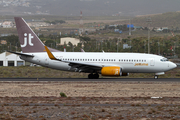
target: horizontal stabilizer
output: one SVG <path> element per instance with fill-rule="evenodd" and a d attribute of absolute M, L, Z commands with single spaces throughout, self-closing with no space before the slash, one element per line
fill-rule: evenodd
<path fill-rule="evenodd" d="M 33 55 L 25 54 L 26 53 L 21 53 L 10 51 L 6 51 L 8 52 L 19 55 L 24 56 L 31 57 L 35 57 Z"/>

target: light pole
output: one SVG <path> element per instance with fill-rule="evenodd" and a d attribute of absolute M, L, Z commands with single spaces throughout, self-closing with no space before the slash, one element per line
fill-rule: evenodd
<path fill-rule="evenodd" d="M 146 39 L 144 42 L 144 53 L 146 53 Z"/>
<path fill-rule="evenodd" d="M 129 36 L 131 36 L 131 19 L 129 19 Z"/>
<path fill-rule="evenodd" d="M 18 41 L 16 44 L 16 53 L 17 51 L 17 47 Z"/>
<path fill-rule="evenodd" d="M 117 39 L 117 54 L 118 52 L 118 51 L 119 39 Z"/>
<path fill-rule="evenodd" d="M 160 44 L 158 39 L 158 53 L 160 56 Z"/>
<path fill-rule="evenodd" d="M 150 54 L 150 25 L 152 22 L 151 18 L 149 18 L 145 21 L 148 23 L 148 54 Z"/>
<path fill-rule="evenodd" d="M 103 51 L 103 40 L 101 40 L 101 48 Z"/>

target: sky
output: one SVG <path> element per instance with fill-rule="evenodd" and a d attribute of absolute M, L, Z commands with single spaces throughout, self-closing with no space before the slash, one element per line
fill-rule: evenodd
<path fill-rule="evenodd" d="M 0 14 L 21 14 L 25 13 L 36 14 L 47 14 L 60 15 L 65 16 L 63 15 L 70 16 L 78 16 L 80 13 L 80 11 L 83 11 L 83 15 L 88 16 L 97 16 L 112 15 L 131 16 L 142 15 L 151 14 L 162 13 L 180 11 L 180 0 L 28 0 L 28 1 L 21 3 L 17 3 L 12 2 L 10 3 L 6 3 L 2 2 L 0 5 Z"/>

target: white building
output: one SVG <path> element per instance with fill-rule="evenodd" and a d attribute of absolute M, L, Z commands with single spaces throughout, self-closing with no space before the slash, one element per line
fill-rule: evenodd
<path fill-rule="evenodd" d="M 60 45 L 68 44 L 70 42 L 74 45 L 76 45 L 77 46 L 79 42 L 80 44 L 80 40 L 75 38 L 65 37 L 67 38 L 61 38 L 60 41 Z"/>
<path fill-rule="evenodd" d="M 127 44 L 123 44 L 123 49 L 127 49 L 132 47 Z"/>
<path fill-rule="evenodd" d="M 6 21 L 2 23 L 2 27 L 5 28 L 12 28 L 13 27 L 13 23 L 10 21 Z"/>
<path fill-rule="evenodd" d="M 25 65 L 25 61 L 20 59 L 18 55 L 9 53 L 10 52 L 3 52 L 5 53 L 1 53 L 0 56 L 0 66 L 24 66 Z"/>

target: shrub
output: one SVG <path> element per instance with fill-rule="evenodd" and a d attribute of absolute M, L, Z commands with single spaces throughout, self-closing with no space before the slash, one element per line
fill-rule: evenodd
<path fill-rule="evenodd" d="M 62 97 L 67 97 L 65 93 L 61 92 L 60 95 Z"/>

